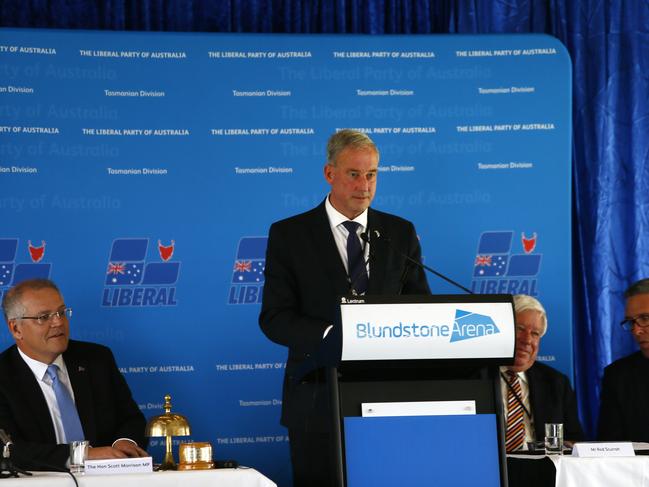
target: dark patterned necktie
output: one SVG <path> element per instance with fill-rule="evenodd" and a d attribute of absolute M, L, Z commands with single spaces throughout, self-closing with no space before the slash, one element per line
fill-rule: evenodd
<path fill-rule="evenodd" d="M 360 224 L 352 221 L 346 221 L 341 224 L 349 231 L 347 239 L 347 248 L 348 270 L 352 293 L 362 294 L 367 291 L 369 280 L 364 257 L 364 253 L 357 234 L 357 230 Z"/>
<path fill-rule="evenodd" d="M 507 398 L 507 402 L 506 445 L 506 452 L 510 453 L 520 449 L 523 445 L 525 439 L 524 418 L 524 410 L 520 400 L 522 392 L 518 374 L 513 371 L 509 370 L 507 374 L 509 384 Z"/>

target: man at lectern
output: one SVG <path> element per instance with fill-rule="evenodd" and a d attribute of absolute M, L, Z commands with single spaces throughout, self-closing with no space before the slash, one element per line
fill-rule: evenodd
<path fill-rule="evenodd" d="M 316 370 L 303 377 L 297 377 L 304 362 L 312 357 L 331 329 L 339 296 L 353 294 L 389 295 L 430 293 L 425 274 L 421 268 L 408 262 L 404 254 L 419 262 L 421 251 L 414 226 L 407 220 L 369 208 L 375 193 L 380 151 L 366 134 L 353 130 L 341 130 L 329 138 L 324 176 L 330 187 L 330 192 L 321 204 L 308 212 L 274 223 L 270 228 L 267 248 L 263 302 L 259 320 L 261 329 L 272 341 L 288 347 L 288 357 L 285 372 L 281 423 L 288 428 L 295 486 L 331 486 L 333 481 L 332 443 L 329 433 L 331 412 L 325 390 L 323 369 Z"/>
<path fill-rule="evenodd" d="M 59 289 L 51 280 L 33 279 L 19 283 L 5 293 L 2 303 L 4 315 L 15 344 L 0 354 L 0 428 L 10 435 L 13 442 L 11 457 L 14 463 L 21 467 L 34 470 L 51 470 L 55 468 L 65 468 L 69 458 L 69 443 L 76 440 L 87 440 L 90 444 L 88 459 L 120 458 L 146 456 L 144 434 L 145 418 L 132 398 L 129 388 L 117 367 L 110 349 L 100 345 L 69 340 L 69 319 L 73 312 L 65 303 Z"/>
<path fill-rule="evenodd" d="M 584 434 L 578 417 L 576 397 L 568 379 L 565 375 L 546 365 L 536 361 L 541 339 L 547 329 L 547 317 L 545 309 L 537 299 L 526 295 L 514 295 L 516 336 L 515 359 L 513 366 L 501 367 L 501 386 L 506 422 L 506 449 L 508 453 L 527 448 L 527 442 L 544 439 L 544 423 L 563 423 L 565 440 L 571 442 L 583 440 Z"/>
<path fill-rule="evenodd" d="M 598 434 L 598 439 L 602 441 L 624 441 L 649 442 L 649 422 L 647 416 L 649 409 L 649 279 L 642 279 L 631 285 L 625 292 L 626 304 L 624 321 L 620 325 L 632 334 L 640 350 L 626 357 L 620 359 L 605 368 L 602 384 Z"/>

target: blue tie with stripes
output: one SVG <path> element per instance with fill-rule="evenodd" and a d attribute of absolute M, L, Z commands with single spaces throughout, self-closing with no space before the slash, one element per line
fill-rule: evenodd
<path fill-rule="evenodd" d="M 361 247 L 359 238 L 356 232 L 360 224 L 352 221 L 346 221 L 341 224 L 348 230 L 347 244 L 348 272 L 353 293 L 362 294 L 367 291 L 369 280 L 362 247 Z"/>

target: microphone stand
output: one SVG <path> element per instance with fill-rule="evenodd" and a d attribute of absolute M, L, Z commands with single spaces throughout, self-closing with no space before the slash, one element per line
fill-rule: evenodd
<path fill-rule="evenodd" d="M 378 231 L 374 230 L 373 232 L 375 237 L 379 240 L 385 241 L 392 251 L 403 257 L 420 268 L 422 268 L 458 288 L 469 294 L 475 294 L 474 292 L 446 276 L 417 260 L 395 248 L 390 239 L 386 237 L 382 237 Z M 361 233 L 361 238 L 368 243 L 370 239 L 366 233 Z M 404 271 L 404 275 L 401 280 L 405 281 L 405 277 L 408 271 Z"/>
<path fill-rule="evenodd" d="M 0 478 L 19 477 L 19 473 L 27 476 L 31 476 L 33 474 L 15 466 L 11 460 L 10 455 L 10 447 L 12 444 L 11 440 L 5 442 L 3 440 L 3 447 L 2 456 L 0 459 Z"/>

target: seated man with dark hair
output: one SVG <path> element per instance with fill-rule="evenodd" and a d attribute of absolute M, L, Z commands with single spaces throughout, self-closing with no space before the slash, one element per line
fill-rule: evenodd
<path fill-rule="evenodd" d="M 526 295 L 514 295 L 514 301 L 516 334 L 515 361 L 512 366 L 501 368 L 501 388 L 505 410 L 506 426 L 506 448 L 508 453 L 525 448 L 526 442 L 544 439 L 544 423 L 563 423 L 565 440 L 571 442 L 583 440 L 583 432 L 578 416 L 576 398 L 567 376 L 552 368 L 536 361 L 541 339 L 547 329 L 547 318 L 545 309 L 537 299 Z"/>
<path fill-rule="evenodd" d="M 624 320 L 620 325 L 632 334 L 640 350 L 616 361 L 605 368 L 602 383 L 598 432 L 598 440 L 603 441 L 624 441 L 649 442 L 649 423 L 646 418 L 649 407 L 649 279 L 642 279 L 631 285 L 625 292 L 626 303 Z"/>
<path fill-rule="evenodd" d="M 102 345 L 69 340 L 69 321 L 72 311 L 65 303 L 59 290 L 52 281 L 44 279 L 26 280 L 7 291 L 2 302 L 4 315 L 15 344 L 0 354 L 0 426 L 13 440 L 12 459 L 18 466 L 32 470 L 64 468 L 69 458 L 69 443 L 75 440 L 88 440 L 91 446 L 88 455 L 89 459 L 120 458 L 146 456 L 144 436 L 145 418 L 132 398 L 129 388 L 117 367 L 111 351 Z"/>

